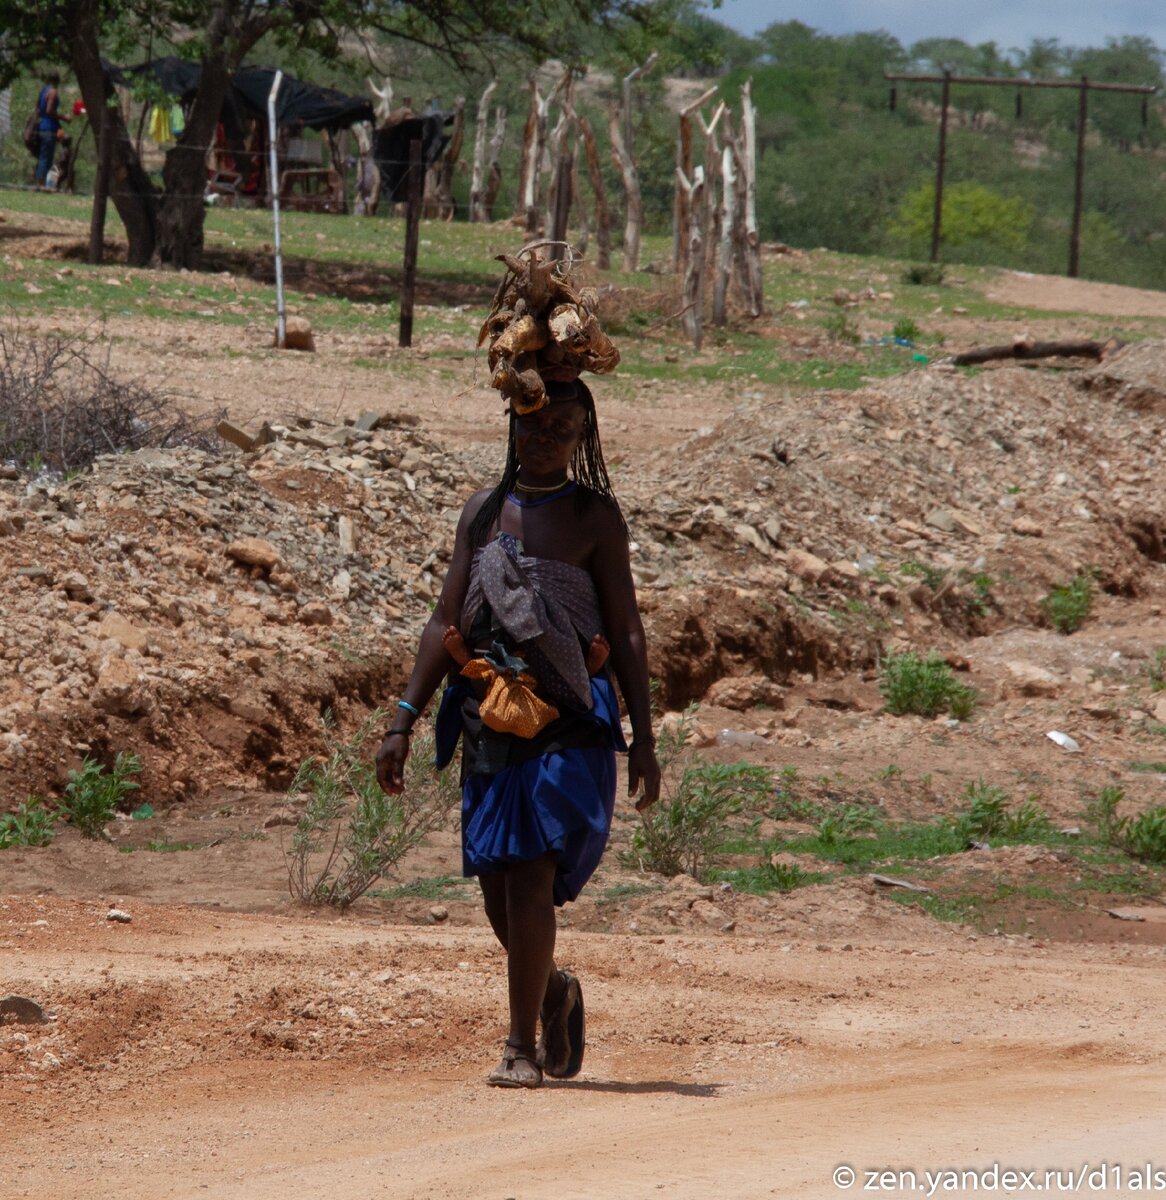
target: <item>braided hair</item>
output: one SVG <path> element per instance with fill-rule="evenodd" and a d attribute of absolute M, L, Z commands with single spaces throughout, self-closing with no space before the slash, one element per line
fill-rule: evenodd
<path fill-rule="evenodd" d="M 583 407 L 585 414 L 583 434 L 574 452 L 570 465 L 570 473 L 578 487 L 574 495 L 576 514 L 582 514 L 594 499 L 598 498 L 614 507 L 626 533 L 627 527 L 613 490 L 604 459 L 598 430 L 594 398 L 589 388 L 580 379 L 568 382 L 546 381 L 548 403 L 577 402 Z M 509 413 L 508 436 L 505 463 L 500 481 L 483 503 L 470 524 L 469 537 L 471 547 L 477 549 L 487 541 L 509 494 L 517 482 L 519 467 L 517 452 L 515 414 L 512 408 Z"/>

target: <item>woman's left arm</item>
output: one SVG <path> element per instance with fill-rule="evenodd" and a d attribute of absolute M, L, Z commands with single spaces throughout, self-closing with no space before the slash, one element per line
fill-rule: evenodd
<path fill-rule="evenodd" d="M 627 537 L 616 510 L 604 504 L 596 515 L 599 526 L 589 565 L 611 649 L 610 660 L 632 724 L 632 739 L 629 751 L 629 796 L 635 795 L 643 784 L 643 795 L 635 806 L 642 811 L 659 799 L 660 773 L 652 730 L 646 640 L 631 571 Z"/>

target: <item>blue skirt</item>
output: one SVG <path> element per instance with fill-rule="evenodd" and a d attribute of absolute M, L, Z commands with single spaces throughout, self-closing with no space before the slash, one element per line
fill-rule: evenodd
<path fill-rule="evenodd" d="M 618 702 L 610 682 L 604 675 L 592 679 L 593 708 L 581 719 L 593 730 L 585 745 L 554 745 L 554 737 L 545 752 L 523 757 L 524 746 L 516 747 L 518 760 L 491 773 L 462 772 L 462 831 L 463 873 L 467 876 L 492 874 L 512 865 L 552 854 L 557 864 L 553 895 L 556 906 L 575 899 L 598 865 L 608 841 L 613 815 L 617 779 L 615 751 L 625 749 L 619 718 Z M 460 682 L 447 689 L 437 719 L 437 766 L 443 766 L 451 760 L 459 736 L 471 737 L 468 728 L 463 729 L 462 703 L 467 691 Z"/>
<path fill-rule="evenodd" d="M 556 750 L 493 774 L 468 776 L 463 785 L 462 825 L 463 873 L 468 876 L 495 873 L 514 863 L 530 861 L 552 853 L 557 864 L 553 888 L 554 903 L 560 906 L 575 899 L 600 862 L 610 833 L 616 788 L 615 752 L 608 746 Z"/>

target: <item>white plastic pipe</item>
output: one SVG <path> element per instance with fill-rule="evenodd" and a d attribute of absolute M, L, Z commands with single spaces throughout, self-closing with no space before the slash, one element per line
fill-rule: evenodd
<path fill-rule="evenodd" d="M 282 80 L 282 70 L 276 70 L 268 101 L 269 145 L 269 183 L 272 207 L 274 232 L 273 240 L 277 302 L 277 348 L 284 348 L 286 337 L 286 314 L 283 283 L 280 231 L 280 214 L 275 103 Z"/>

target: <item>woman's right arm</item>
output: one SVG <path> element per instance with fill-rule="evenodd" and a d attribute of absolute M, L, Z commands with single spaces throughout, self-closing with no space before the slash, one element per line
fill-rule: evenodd
<path fill-rule="evenodd" d="M 451 660 L 443 644 L 442 637 L 450 625 L 459 625 L 469 582 L 472 551 L 469 541 L 469 526 L 490 491 L 485 490 L 472 496 L 459 519 L 453 553 L 440 595 L 423 630 L 409 681 L 401 698 L 410 708 L 397 708 L 376 757 L 377 779 L 386 794 L 400 794 L 404 789 L 404 766 L 409 747 L 409 734 L 418 714 L 422 712 L 451 666 Z"/>

